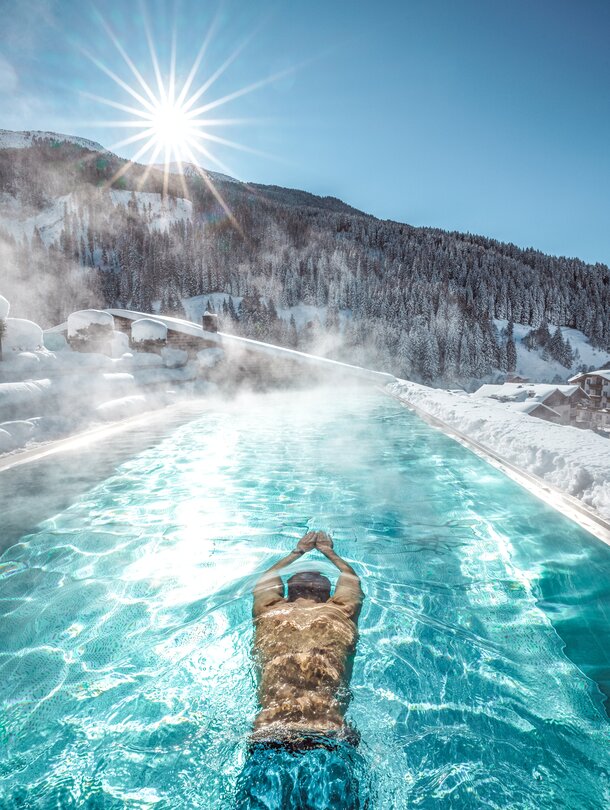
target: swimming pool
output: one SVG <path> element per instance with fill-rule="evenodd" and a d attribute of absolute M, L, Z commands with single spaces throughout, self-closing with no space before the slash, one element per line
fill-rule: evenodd
<path fill-rule="evenodd" d="M 308 393 L 282 393 L 253 396 L 210 408 L 157 445 L 142 452 L 4 553 L 0 562 L 0 693 L 4 709 L 0 726 L 0 808 L 230 808 L 256 706 L 255 677 L 251 657 L 251 587 L 256 574 L 278 558 L 310 527 L 332 531 L 337 551 L 357 566 L 366 593 L 348 717 L 362 732 L 361 749 L 375 790 L 374 808 L 602 808 L 610 805 L 609 726 L 597 680 L 610 669 L 607 656 L 610 550 L 527 493 L 471 453 L 382 396 L 355 389 L 340 394 L 324 389 Z"/>

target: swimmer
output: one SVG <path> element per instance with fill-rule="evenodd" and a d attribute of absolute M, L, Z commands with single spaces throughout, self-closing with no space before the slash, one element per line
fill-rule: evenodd
<path fill-rule="evenodd" d="M 258 672 L 258 697 L 260 709 L 255 719 L 249 746 L 249 759 L 240 779 L 240 807 L 314 807 L 353 808 L 367 806 L 358 799 L 358 781 L 354 774 L 361 765 L 356 750 L 359 740 L 358 731 L 344 721 L 350 698 L 349 686 L 357 641 L 357 624 L 364 596 L 358 576 L 352 567 L 334 551 L 332 538 L 323 531 L 308 532 L 290 553 L 268 569 L 256 583 L 253 594 L 254 656 Z M 279 571 L 315 548 L 338 569 L 339 575 L 333 595 L 329 579 L 313 569 L 294 574 L 286 582 L 286 594 Z"/>

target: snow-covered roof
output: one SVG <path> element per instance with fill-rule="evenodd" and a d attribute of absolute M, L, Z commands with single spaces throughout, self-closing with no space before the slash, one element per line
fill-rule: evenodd
<path fill-rule="evenodd" d="M 526 401 L 510 403 L 509 406 L 512 410 L 528 414 L 528 415 L 537 410 L 541 410 L 548 415 L 551 415 L 560 419 L 560 414 L 555 410 L 534 399 L 530 399 Z"/>
<path fill-rule="evenodd" d="M 67 330 L 69 336 L 76 336 L 79 330 L 86 329 L 93 325 L 104 327 L 112 331 L 114 325 L 113 318 L 108 312 L 100 310 L 89 309 L 74 312 L 69 315 L 67 322 Z"/>
<path fill-rule="evenodd" d="M 163 315 L 153 315 L 129 310 L 119 309 L 108 309 L 107 312 L 114 316 L 128 319 L 134 321 L 153 317 L 155 321 L 165 325 L 169 330 L 216 342 L 220 342 L 220 338 L 218 338 L 216 333 L 204 331 L 201 325 L 188 321 Z"/>
<path fill-rule="evenodd" d="M 581 373 L 570 378 L 569 382 L 571 383 L 579 380 L 583 380 L 587 377 L 592 376 L 600 376 L 606 380 L 610 380 L 610 369 L 602 369 L 598 370 L 586 372 Z"/>
<path fill-rule="evenodd" d="M 158 320 L 151 318 L 144 318 L 133 321 L 131 329 L 131 337 L 135 342 L 146 341 L 165 340 L 167 336 L 167 325 Z"/>
<path fill-rule="evenodd" d="M 557 391 L 567 398 L 582 390 L 575 384 L 561 384 L 557 385 L 551 384 L 519 383 L 505 383 L 503 384 L 489 384 L 483 385 L 471 395 L 476 398 L 488 397 L 513 402 L 521 402 L 527 400 L 543 403 Z"/>

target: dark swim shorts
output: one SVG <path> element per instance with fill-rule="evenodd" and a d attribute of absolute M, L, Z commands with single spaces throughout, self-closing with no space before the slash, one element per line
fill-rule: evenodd
<path fill-rule="evenodd" d="M 364 810 L 369 807 L 368 780 L 364 761 L 354 745 L 344 739 L 312 734 L 253 742 L 249 747 L 247 761 L 237 783 L 236 810 Z"/>

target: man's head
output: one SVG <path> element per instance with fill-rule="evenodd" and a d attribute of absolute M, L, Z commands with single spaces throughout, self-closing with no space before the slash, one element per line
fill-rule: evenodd
<path fill-rule="evenodd" d="M 299 572 L 290 577 L 287 582 L 287 601 L 292 602 L 299 598 L 309 599 L 318 602 L 325 602 L 330 598 L 331 586 L 329 579 L 318 572 L 314 571 L 307 572 Z"/>

